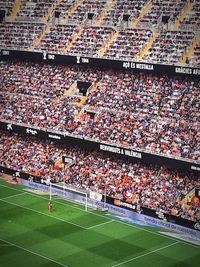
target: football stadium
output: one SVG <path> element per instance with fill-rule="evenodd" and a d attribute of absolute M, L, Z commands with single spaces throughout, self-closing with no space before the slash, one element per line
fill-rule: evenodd
<path fill-rule="evenodd" d="M 198 267 L 200 262 L 200 43 L 200 0 L 68 0 L 0 0 L 0 267 L 133 267 Z"/>

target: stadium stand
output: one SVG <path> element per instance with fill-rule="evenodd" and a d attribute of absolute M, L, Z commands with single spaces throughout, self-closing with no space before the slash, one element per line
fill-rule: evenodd
<path fill-rule="evenodd" d="M 144 61 L 153 62 L 164 64 L 176 64 L 180 62 L 183 56 L 187 49 L 191 44 L 195 36 L 193 32 L 167 31 L 162 31 L 164 32 L 160 32 L 155 41 L 143 59 Z"/>
<path fill-rule="evenodd" d="M 158 165 L 146 165 L 139 162 L 126 161 L 97 152 L 88 152 L 77 147 L 64 147 L 49 141 L 40 141 L 34 138 L 2 133 L 1 137 L 0 158 L 5 167 L 12 168 L 19 171 L 26 172 L 32 175 L 40 176 L 42 180 L 49 178 L 57 182 L 64 181 L 68 184 L 76 186 L 85 189 L 89 189 L 95 192 L 104 193 L 114 198 L 121 199 L 130 203 L 136 204 L 153 209 L 158 209 L 170 214 L 183 217 L 196 222 L 199 212 L 199 205 L 192 202 L 186 204 L 182 203 L 186 196 L 193 190 L 198 181 L 197 176 L 191 173 L 183 173 L 180 171 L 174 171 Z M 63 164 L 55 164 L 61 161 L 63 154 L 74 159 L 74 163 L 64 168 Z"/>
<path fill-rule="evenodd" d="M 0 9 L 6 10 L 6 20 L 0 23 L 0 49 L 10 49 L 42 52 L 44 62 L 37 62 L 10 60 L 0 61 L 0 122 L 23 124 L 29 127 L 38 127 L 46 132 L 54 130 L 76 138 L 109 144 L 151 154 L 199 164 L 200 154 L 199 128 L 200 84 L 199 78 L 133 70 L 116 70 L 83 65 L 80 64 L 80 57 L 89 57 L 135 62 L 140 61 L 145 63 L 200 68 L 200 37 L 199 32 L 200 18 L 200 0 L 170 0 L 139 0 L 115 0 L 111 1 L 75 0 L 68 1 L 60 0 L 0 1 Z M 197 173 L 154 164 L 147 164 L 138 160 L 129 160 L 94 151 L 87 151 L 83 148 L 62 146 L 50 141 L 1 132 L 0 143 L 0 165 L 45 179 L 49 178 L 56 182 L 64 181 L 68 184 L 107 195 L 113 198 L 156 210 L 160 210 L 195 222 L 200 218 L 199 203 L 187 201 L 188 195 L 194 196 L 194 188 L 200 181 Z M 47 53 L 74 56 L 77 64 L 71 65 L 48 62 Z M 71 166 L 64 166 L 61 159 L 64 154 L 74 159 Z M 77 86 L 78 82 L 90 83 L 90 88 L 83 92 Z"/>
<path fill-rule="evenodd" d="M 113 31 L 112 28 L 100 27 L 88 27 L 83 29 L 82 33 L 80 35 L 76 40 L 76 42 L 72 45 L 68 51 L 68 53 L 73 55 L 92 56 L 98 56 L 98 52 L 107 41 L 111 35 Z"/>
<path fill-rule="evenodd" d="M 187 1 L 186 0 L 173 2 L 175 1 L 172 0 L 168 1 L 153 0 L 151 1 L 152 5 L 151 7 L 148 11 L 141 19 L 138 24 L 139 27 L 150 27 L 148 28 L 154 27 L 159 23 L 162 21 L 162 17 L 169 17 L 170 19 L 170 21 L 174 22 L 176 17 L 178 16 L 183 8 Z"/>
<path fill-rule="evenodd" d="M 47 1 L 43 0 L 39 0 L 29 1 L 23 0 L 19 11 L 17 14 L 17 19 L 20 20 L 28 20 L 35 21 L 37 20 L 42 21 L 48 13 L 48 10 L 52 7 L 55 2 L 55 0 L 49 0 Z"/>
<path fill-rule="evenodd" d="M 200 42 L 195 48 L 193 52 L 193 54 L 190 59 L 191 60 L 191 64 L 189 60 L 188 64 L 196 65 L 194 66 L 200 67 Z"/>
<path fill-rule="evenodd" d="M 113 42 L 111 44 L 104 55 L 105 57 L 110 58 L 114 58 L 124 60 L 135 60 L 139 53 L 143 48 L 145 44 L 148 40 L 151 37 L 152 33 L 150 30 L 138 29 L 127 29 L 119 32 L 117 39 Z"/>
<path fill-rule="evenodd" d="M 0 0 L 0 10 L 5 10 L 6 12 L 6 16 L 10 16 L 13 8 L 14 6 L 15 0 L 5 0 L 7 1 L 3 0 Z"/>
<path fill-rule="evenodd" d="M 92 138 L 117 144 L 122 144 L 129 147 L 142 149 L 158 153 L 171 154 L 175 156 L 180 157 L 198 160 L 199 156 L 198 130 L 199 88 L 199 81 L 187 78 L 169 77 L 164 75 L 158 76 L 144 73 L 134 74 L 130 72 L 101 71 L 97 69 L 74 67 L 62 67 L 58 65 L 40 65 L 36 63 L 29 64 L 11 63 L 6 62 L 2 66 L 3 73 L 2 94 L 2 99 L 0 118 L 2 120 L 9 120 L 52 129 L 57 130 L 67 131 L 76 135 Z M 94 85 L 98 82 L 98 86 L 89 92 L 84 106 L 78 106 L 81 96 L 77 91 L 71 92 L 70 96 L 67 96 L 67 92 L 76 80 L 89 81 Z M 80 118 L 78 114 L 84 113 L 87 106 L 98 111 L 97 115 L 87 121 Z M 29 100 L 29 106 L 25 105 Z M 58 101 L 52 101 L 53 98 Z M 51 77 L 48 76 L 52 73 Z"/>
<path fill-rule="evenodd" d="M 78 27 L 75 25 L 57 25 L 55 26 L 50 28 L 48 32 L 47 32 L 39 43 L 35 47 L 34 46 L 35 50 L 39 50 L 59 53 L 60 54 L 64 53 L 64 51 L 67 46 L 72 40 L 74 35 L 78 33 Z"/>
<path fill-rule="evenodd" d="M 1 47 L 3 47 L 21 50 L 29 49 L 34 42 L 44 30 L 45 28 L 45 24 L 37 23 L 25 23 L 21 22 L 17 23 L 9 22 L 5 22 L 1 24 L 0 25 L 0 41 Z"/>
<path fill-rule="evenodd" d="M 193 7 L 192 9 L 187 15 L 182 22 L 180 26 L 180 28 L 184 30 L 185 29 L 193 29 L 194 31 L 200 28 L 200 1 L 198 0 L 197 1 L 193 1 Z"/>
<path fill-rule="evenodd" d="M 130 15 L 129 20 L 133 20 L 138 17 L 141 10 L 145 5 L 147 2 L 147 0 L 135 1 L 130 0 L 126 1 L 121 0 L 117 0 L 111 8 L 107 14 L 104 19 L 104 23 L 109 25 L 109 24 L 114 26 L 119 25 L 123 20 L 123 15 Z"/>

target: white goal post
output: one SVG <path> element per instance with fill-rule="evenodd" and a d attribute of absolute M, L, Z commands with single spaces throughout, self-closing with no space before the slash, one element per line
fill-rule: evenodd
<path fill-rule="evenodd" d="M 106 194 L 101 194 L 97 192 L 89 191 L 73 186 L 69 186 L 67 185 L 63 182 L 58 183 L 54 183 L 48 182 L 49 188 L 49 197 L 51 201 L 53 195 L 67 200 L 73 202 L 81 204 L 85 206 L 85 211 L 88 211 L 88 206 L 92 209 L 99 209 L 103 211 L 107 211 L 106 204 Z"/>
<path fill-rule="evenodd" d="M 84 190 L 80 190 L 82 189 L 67 186 L 65 183 L 49 183 L 49 199 L 52 200 L 52 196 L 55 195 L 56 195 L 70 201 L 77 202 L 80 204 L 83 204 L 85 207 L 85 211 L 89 210 L 88 209 L 88 195 L 89 193 Z"/>

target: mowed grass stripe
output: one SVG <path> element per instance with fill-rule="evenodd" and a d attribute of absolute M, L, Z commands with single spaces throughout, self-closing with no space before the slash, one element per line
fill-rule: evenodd
<path fill-rule="evenodd" d="M 17 197 L 23 195 L 27 193 L 25 192 L 21 192 L 23 193 L 19 193 L 12 195 L 6 197 L 0 198 L 0 200 L 4 200 Z"/>
<path fill-rule="evenodd" d="M 56 264 L 58 266 L 69 267 L 69 266 L 59 262 L 46 256 L 40 254 L 30 250 L 19 245 L 15 244 L 12 242 L 2 239 L 0 239 L 2 241 L 6 243 L 11 246 L 14 246 L 31 254 L 35 255 L 44 259 L 48 261 L 48 262 L 52 262 Z"/>
<path fill-rule="evenodd" d="M 12 231 L 11 235 L 4 234 L 2 230 L 2 238 L 3 238 L 37 253 L 44 255 L 71 267 L 94 267 L 92 266 L 108 267 L 144 254 L 162 247 L 169 245 L 169 239 L 161 235 L 157 236 L 153 236 L 142 230 L 130 227 L 131 225 L 115 220 L 111 223 L 102 224 L 101 227 L 96 226 L 90 229 L 82 228 L 70 225 L 65 222 L 60 222 L 47 216 L 43 216 L 45 222 L 41 222 L 40 213 L 34 212 L 27 209 L 23 209 L 27 216 L 20 218 L 22 211 L 19 206 L 18 214 L 19 218 L 14 217 L 13 221 L 18 220 L 7 226 L 7 221 L 2 219 L 5 229 Z M 28 204 L 40 208 L 40 211 L 47 210 L 47 198 L 41 198 L 34 194 L 28 198 L 28 194 L 19 196 L 22 204 L 27 200 Z M 11 197 L 10 201 L 4 202 L 8 207 L 2 207 L 1 214 L 11 207 L 17 207 L 11 204 L 16 204 L 18 198 L 12 199 Z M 179 265 L 179 259 L 174 259 L 169 256 L 169 260 L 174 266 L 189 267 L 198 266 L 194 264 L 188 265 Z M 139 258 L 134 264 L 140 259 L 144 262 L 153 254 L 155 258 L 160 255 L 155 252 L 144 257 Z M 82 214 L 85 214 L 90 220 L 97 215 L 90 217 L 90 213 L 80 209 Z M 66 209 L 62 208 L 64 205 L 58 207 L 61 213 L 66 212 Z M 16 232 L 14 228 L 18 223 L 21 230 Z M 24 226 L 28 226 L 30 231 L 23 233 Z M 12 217 L 12 212 L 15 208 L 11 208 L 9 217 Z M 192 248 L 185 245 L 190 250 L 190 254 L 186 260 L 190 257 Z M 132 266 L 132 262 L 123 265 L 126 266 Z M 31 223 L 35 216 L 36 224 Z M 29 241 L 31 232 L 33 236 Z M 196 248 L 193 255 L 197 254 Z M 77 208 L 73 212 L 79 212 Z M 179 254 L 180 259 L 184 255 Z M 142 267 L 147 265 L 140 264 Z M 164 256 L 161 260 L 164 262 Z M 173 266 L 169 264 L 166 267 Z M 67 247 L 65 251 L 63 247 Z M 9 202 L 13 200 L 14 203 Z M 39 202 L 44 203 L 40 205 Z M 24 218 L 26 221 L 24 224 Z M 147 266 L 156 266 L 150 265 Z"/>
<path fill-rule="evenodd" d="M 153 235 L 159 236 L 165 239 L 176 241 L 177 241 L 177 238 L 173 237 L 167 236 L 156 231 L 150 230 L 149 228 L 151 227 L 148 227 L 148 229 L 132 224 L 119 220 L 111 219 L 104 215 L 96 213 L 93 211 L 86 211 L 76 205 L 74 206 L 69 204 L 68 205 L 66 200 L 66 203 L 66 204 L 62 202 L 56 201 L 54 200 L 55 203 L 61 204 L 69 207 L 75 209 L 80 210 L 84 212 L 89 213 L 98 217 L 105 218 L 103 219 L 111 220 L 123 225 L 126 225 L 135 229 L 149 233 Z M 5 182 L 0 179 L 0 187 L 3 186 L 3 187 L 12 189 L 18 191 L 24 192 L 22 188 L 21 190 L 19 189 L 13 188 L 2 184 L 1 181 L 3 182 Z M 200 249 L 199 248 L 199 246 L 192 244 L 182 240 L 178 240 L 182 243 L 192 247 Z M 47 199 L 47 198 L 43 196 L 39 195 L 36 194 L 31 192 L 27 192 L 27 194 L 29 194 L 35 197 L 48 200 Z M 88 228 L 87 226 L 86 228 Z M 95 227 L 95 224 L 94 225 Z"/>
<path fill-rule="evenodd" d="M 86 229 L 99 224 L 114 221 L 108 217 L 101 214 L 96 213 L 96 212 L 87 211 L 86 212 L 84 207 L 82 208 L 80 204 L 78 207 L 77 203 L 75 204 L 72 202 L 63 199 L 63 201 L 58 201 L 53 198 L 52 199 L 54 204 L 63 205 L 66 209 L 64 213 L 62 208 L 60 206 L 57 210 L 61 209 L 63 213 L 59 212 L 53 212 L 54 214 L 58 214 L 60 218 L 65 217 L 66 217 L 65 214 L 70 213 L 70 220 L 74 220 L 72 222 L 76 224 L 74 221 L 77 218 L 73 218 L 73 216 L 77 216 L 77 212 L 75 211 L 79 211 L 79 216 L 81 216 L 81 223 L 82 227 L 86 228 Z M 48 197 L 50 196 L 44 196 L 28 191 L 26 191 L 27 195 L 31 196 L 35 199 L 41 199 L 46 201 L 46 205 L 45 210 L 47 206 Z M 24 189 L 18 189 L 14 188 L 14 190 L 16 190 L 20 192 L 24 192 Z M 13 189 L 9 187 L 0 183 L 0 188 L 1 186 L 3 187 Z M 29 199 L 26 199 L 26 204 L 28 200 Z M 80 221 L 78 217 L 77 219 L 78 221 Z"/>
<path fill-rule="evenodd" d="M 98 262 L 101 262 L 102 266 L 110 266 L 113 262 L 121 259 L 122 258 L 129 258 L 135 254 L 141 253 L 148 250 L 149 243 L 144 244 L 140 240 L 139 244 L 136 244 L 138 239 L 134 235 L 136 232 L 140 237 L 139 231 L 131 228 L 126 225 L 121 225 L 114 221 L 113 220 L 114 225 L 113 226 L 109 223 L 102 225 L 96 225 L 97 227 L 90 230 L 86 229 L 69 234 L 65 240 L 72 246 L 79 247 L 80 251 L 75 251 L 76 259 L 67 255 L 67 262 L 71 263 L 72 266 L 79 266 L 78 263 L 79 259 L 84 257 L 87 264 L 84 266 L 97 266 Z M 58 227 L 44 227 L 39 231 L 47 236 L 51 239 L 57 238 L 58 239 L 62 238 L 62 234 L 64 234 L 65 230 L 63 226 L 59 225 L 60 231 L 58 233 Z M 38 251 L 38 245 L 43 247 L 50 242 L 47 238 L 41 245 L 37 244 L 36 239 L 34 239 L 28 246 L 35 251 Z M 157 246 L 161 243 L 165 242 L 168 240 L 161 237 L 154 237 L 154 245 Z M 23 241 L 28 239 L 26 234 L 20 234 L 20 237 Z M 109 233 L 103 234 L 108 224 L 110 228 Z M 16 203 L 10 203 L 10 201 L 3 202 L 8 205 L 16 205 Z M 39 236 L 38 244 L 43 238 L 43 236 Z M 74 261 L 77 261 L 76 265 L 73 264 Z M 29 208 L 24 210 L 30 211 Z M 37 233 L 39 229 L 35 229 Z M 113 229 L 115 231 L 112 236 Z M 22 221 L 17 222 L 22 224 Z M 144 237 L 147 234 L 143 233 Z M 30 220 L 33 218 L 29 218 L 29 222 Z M 151 240 L 150 236 L 148 239 Z M 24 244 L 21 245 L 24 247 Z"/>
<path fill-rule="evenodd" d="M 58 220 L 66 223 L 69 224 L 79 227 L 83 229 L 88 229 L 80 225 L 70 222 L 58 217 L 56 217 L 52 215 L 45 213 L 42 212 L 31 208 L 27 207 L 14 203 L 8 201 L 4 199 L 0 199 L 1 202 L 4 202 L 8 204 L 16 206 L 20 208 L 28 210 L 33 212 L 36 213 L 40 214 L 44 216 L 47 216 L 56 220 Z"/>
<path fill-rule="evenodd" d="M 175 245 L 181 242 L 179 241 L 173 243 L 159 248 L 148 252 L 137 256 L 132 258 L 125 261 L 123 261 L 117 264 L 111 266 L 114 267 L 120 266 L 133 261 L 140 258 L 147 256 L 147 255 L 155 253 L 161 250 L 163 250 Z"/>
<path fill-rule="evenodd" d="M 122 257 L 128 257 L 132 255 L 134 249 L 136 249 L 134 253 L 143 252 L 145 248 L 134 245 L 134 239 L 132 239 L 132 244 L 117 238 L 110 237 L 103 234 L 103 228 L 102 230 L 102 234 L 94 231 L 84 230 L 83 231 L 77 230 L 73 231 L 69 230 L 67 235 L 64 239 L 63 236 L 67 230 L 63 227 L 65 225 L 55 224 L 55 226 L 48 226 L 40 228 L 39 226 L 31 232 L 25 233 L 20 233 L 21 229 L 17 231 L 18 235 L 16 237 L 16 232 L 11 225 L 11 228 L 13 233 L 13 237 L 15 241 L 11 240 L 15 245 L 18 240 L 23 243 L 19 245 L 21 245 L 23 248 L 25 243 L 28 249 L 37 253 L 38 253 L 38 249 L 44 255 L 46 250 L 50 248 L 49 245 L 53 239 L 53 248 L 57 248 L 59 253 L 63 246 L 72 247 L 78 247 L 77 251 L 72 252 L 71 251 L 72 255 L 68 255 L 66 250 L 66 257 L 60 255 L 59 258 L 62 261 L 66 260 L 69 266 L 75 266 L 79 267 L 81 262 L 81 266 L 111 266 L 112 262 L 121 258 Z M 24 215 L 22 220 L 15 222 L 14 226 L 17 227 L 17 224 L 19 224 L 22 229 L 24 227 L 20 224 L 27 219 Z M 49 254 L 53 258 L 57 258 L 57 252 L 53 253 L 50 249 Z M 33 218 L 28 214 L 30 213 L 29 209 L 25 209 L 28 213 L 27 215 L 28 219 L 28 224 Z M 60 248 L 59 239 L 63 241 Z M 133 232 L 129 227 L 129 233 Z M 4 202 L 7 205 L 12 205 L 12 204 Z M 101 265 L 97 264 L 101 261 Z M 80 261 L 82 258 L 84 262 Z M 40 224 L 39 220 L 37 224 Z M 34 225 L 30 225 L 30 228 Z M 37 231 L 39 227 L 40 231 Z M 58 239 L 55 242 L 54 239 Z M 24 224 L 27 225 L 27 222 Z M 44 238 L 49 237 L 46 239 Z"/>

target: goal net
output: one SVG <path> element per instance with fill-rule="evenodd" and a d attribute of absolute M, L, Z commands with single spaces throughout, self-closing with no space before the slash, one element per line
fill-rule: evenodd
<path fill-rule="evenodd" d="M 52 196 L 56 196 L 67 200 L 70 201 L 84 205 L 86 212 L 88 209 L 88 207 L 95 209 L 97 208 L 97 207 L 96 203 L 89 198 L 91 193 L 79 188 L 67 186 L 65 183 L 59 183 L 53 184 L 55 183 L 50 183 L 49 186 L 49 191 L 50 201 L 52 198 Z"/>

